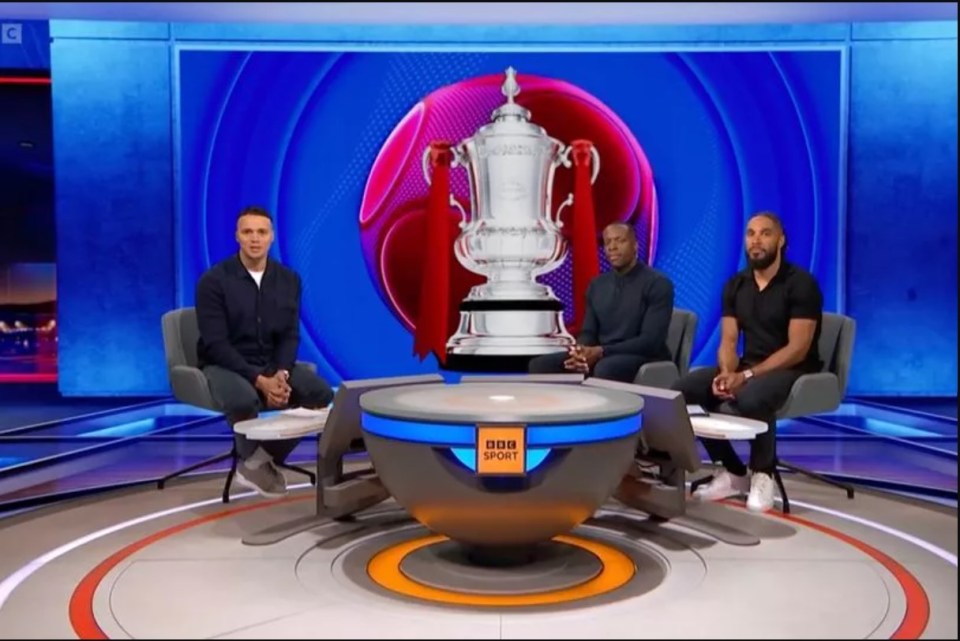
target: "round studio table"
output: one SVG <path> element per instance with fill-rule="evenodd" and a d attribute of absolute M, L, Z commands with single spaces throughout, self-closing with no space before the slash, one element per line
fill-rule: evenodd
<path fill-rule="evenodd" d="M 428 528 L 484 554 L 503 557 L 571 530 L 591 516 L 611 495 L 634 458 L 641 428 L 642 397 L 627 392 L 565 384 L 475 382 L 460 384 L 433 384 L 379 389 L 360 396 L 362 430 L 367 448 L 381 481 L 397 502 Z"/>

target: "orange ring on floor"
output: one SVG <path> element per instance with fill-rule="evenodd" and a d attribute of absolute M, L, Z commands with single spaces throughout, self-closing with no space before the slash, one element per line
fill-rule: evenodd
<path fill-rule="evenodd" d="M 564 535 L 554 537 L 553 541 L 569 544 L 588 551 L 600 560 L 602 568 L 598 575 L 577 585 L 566 588 L 535 593 L 512 595 L 477 594 L 447 590 L 423 584 L 411 579 L 401 571 L 400 566 L 406 556 L 422 548 L 448 540 L 444 535 L 430 535 L 406 541 L 388 547 L 373 556 L 367 564 L 367 575 L 379 586 L 392 592 L 417 599 L 455 605 L 512 607 L 561 604 L 590 598 L 616 590 L 630 581 L 636 573 L 636 566 L 629 556 L 613 547 L 593 540 Z"/>

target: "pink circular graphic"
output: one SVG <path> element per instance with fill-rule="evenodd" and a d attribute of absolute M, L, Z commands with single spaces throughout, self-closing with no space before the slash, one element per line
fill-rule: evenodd
<path fill-rule="evenodd" d="M 424 253 L 441 249 L 424 247 L 425 229 L 424 224 L 429 188 L 423 177 L 421 156 L 432 141 L 445 140 L 455 145 L 474 134 L 478 128 L 489 122 L 493 111 L 506 101 L 500 89 L 505 76 L 498 74 L 466 80 L 434 91 L 411 109 L 388 137 L 373 164 L 364 190 L 359 217 L 364 258 L 382 297 L 406 327 L 412 331 L 417 313 Z M 517 79 L 522 91 L 515 101 L 531 111 L 531 120 L 545 129 L 548 135 L 568 145 L 575 139 L 591 140 L 600 154 L 600 171 L 593 193 L 601 267 L 606 269 L 599 234 L 607 224 L 617 221 L 630 223 L 637 232 L 641 260 L 652 264 L 656 249 L 657 205 L 652 169 L 639 143 L 622 120 L 610 109 L 593 96 L 567 82 L 518 73 Z M 456 307 L 473 286 L 486 282 L 484 277 L 466 270 L 452 255 L 452 246 L 441 250 L 451 252 L 451 327 L 460 318 Z M 572 269 L 569 255 L 559 268 L 541 278 L 565 304 L 567 323 L 571 317 Z M 573 189 L 573 170 L 559 167 L 555 175 L 553 199 L 555 208 Z M 463 205 L 469 207 L 469 185 L 465 168 L 451 170 L 451 191 Z M 571 231 L 569 206 L 562 215 L 565 235 Z M 451 208 L 450 217 L 451 230 L 456 230 L 461 215 Z"/>

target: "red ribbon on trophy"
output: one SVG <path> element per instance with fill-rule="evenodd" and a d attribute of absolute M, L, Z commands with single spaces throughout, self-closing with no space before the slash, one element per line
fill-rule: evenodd
<path fill-rule="evenodd" d="M 432 174 L 427 206 L 423 266 L 414 340 L 414 353 L 422 360 L 432 351 L 442 365 L 446 363 L 446 343 L 450 334 L 449 319 L 451 260 L 454 239 L 451 235 L 448 218 L 450 209 L 450 170 L 453 158 L 450 144 L 446 142 L 431 142 L 429 158 Z"/>
<path fill-rule="evenodd" d="M 593 144 L 587 140 L 575 140 L 571 142 L 574 171 L 574 188 L 572 245 L 573 291 L 574 317 L 570 332 L 575 335 L 580 331 L 585 313 L 587 288 L 592 279 L 598 275 L 600 270 L 596 240 L 597 236 L 595 214 L 591 182 L 591 174 L 593 154 Z"/>

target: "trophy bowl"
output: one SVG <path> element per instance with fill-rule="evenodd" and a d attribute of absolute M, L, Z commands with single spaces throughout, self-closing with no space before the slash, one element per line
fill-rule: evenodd
<path fill-rule="evenodd" d="M 563 322 L 563 305 L 548 286 L 538 283 L 535 278 L 559 268 L 567 256 L 567 243 L 561 231 L 561 213 L 574 202 L 572 193 L 557 208 L 552 201 L 555 173 L 559 167 L 572 168 L 571 147 L 548 135 L 544 129 L 531 121 L 531 112 L 513 100 L 520 90 L 514 69 L 509 67 L 501 90 L 508 100 L 492 113 L 492 121 L 480 127 L 473 136 L 450 148 L 454 158 L 449 167 L 465 167 L 469 181 L 470 213 L 452 196 L 450 202 L 462 212 L 461 232 L 454 242 L 454 254 L 463 267 L 486 278 L 486 283 L 474 287 L 460 305 L 460 326 L 447 342 L 447 366 L 463 371 L 524 370 L 530 358 L 540 354 L 563 351 L 576 343 Z M 599 157 L 593 148 L 593 183 L 599 170 Z M 423 155 L 423 172 L 429 184 L 428 166 L 429 147 Z"/>
<path fill-rule="evenodd" d="M 530 297 L 549 297 L 549 289 L 533 280 L 536 276 L 554 270 L 566 256 L 566 242 L 556 226 L 547 221 L 539 221 L 533 225 L 515 226 L 498 225 L 487 221 L 481 220 L 467 226 L 457 239 L 454 247 L 455 255 L 466 268 L 487 277 L 488 283 L 472 289 L 469 299 L 522 299 Z"/>

